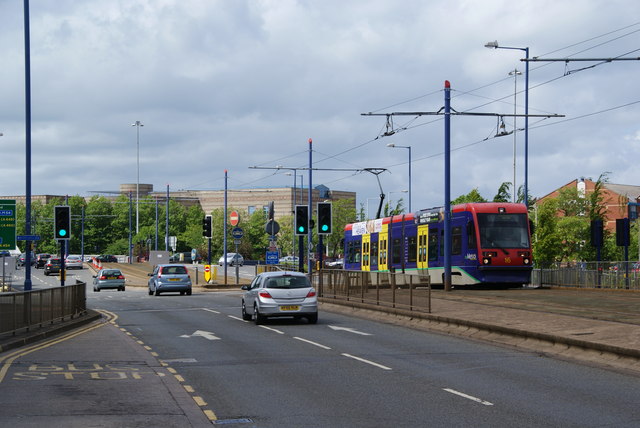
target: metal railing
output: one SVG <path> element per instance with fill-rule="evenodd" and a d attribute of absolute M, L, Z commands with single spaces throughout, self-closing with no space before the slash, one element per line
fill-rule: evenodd
<path fill-rule="evenodd" d="M 78 281 L 74 285 L 35 290 L 24 292 L 14 292 L 0 293 L 0 335 L 14 335 L 19 331 L 23 329 L 27 331 L 36 328 L 41 328 L 54 323 L 74 318 L 86 313 L 86 283 Z"/>
<path fill-rule="evenodd" d="M 318 296 L 326 301 L 356 302 L 367 305 L 431 313 L 431 291 L 429 275 L 412 275 L 400 273 L 380 272 L 352 271 L 337 269 L 323 269 L 312 273 L 312 282 L 318 291 Z"/>
<path fill-rule="evenodd" d="M 559 263 L 544 269 L 534 269 L 532 273 L 531 284 L 537 286 L 547 286 L 589 288 L 622 289 L 640 290 L 640 262 L 615 262 L 605 261 L 603 262 L 587 262 Z"/>

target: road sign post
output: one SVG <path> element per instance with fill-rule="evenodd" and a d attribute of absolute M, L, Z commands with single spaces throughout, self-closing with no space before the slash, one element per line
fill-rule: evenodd
<path fill-rule="evenodd" d="M 15 250 L 16 246 L 16 200 L 0 200 L 0 250 Z"/>

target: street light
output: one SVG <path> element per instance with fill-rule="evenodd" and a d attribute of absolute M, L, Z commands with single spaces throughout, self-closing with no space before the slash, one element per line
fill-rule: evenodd
<path fill-rule="evenodd" d="M 139 175 L 139 130 L 141 126 L 145 126 L 139 121 L 137 121 L 130 126 L 136 126 L 137 142 L 137 171 L 136 194 L 136 234 L 140 233 L 139 232 Z"/>
<path fill-rule="evenodd" d="M 514 118 L 513 139 L 513 203 L 517 202 L 516 172 L 516 131 L 517 127 L 516 124 L 517 116 L 516 118 L 517 110 L 517 76 L 523 74 L 516 69 L 515 69 L 507 73 L 511 76 L 514 76 Z"/>
<path fill-rule="evenodd" d="M 497 41 L 485 43 L 485 48 L 502 49 L 521 50 L 525 52 L 525 109 L 525 143 L 524 148 L 525 156 L 524 154 L 525 167 L 524 190 L 524 202 L 528 209 L 528 102 L 529 80 L 529 47 L 512 47 L 500 46 Z"/>
<path fill-rule="evenodd" d="M 403 146 L 395 145 L 394 143 L 390 143 L 386 145 L 388 146 L 386 147 L 396 148 L 404 148 L 408 149 L 409 158 L 408 167 L 409 180 L 408 189 L 408 211 L 412 213 L 411 196 L 411 184 L 412 180 L 411 167 L 412 160 L 411 162 L 411 146 Z"/>

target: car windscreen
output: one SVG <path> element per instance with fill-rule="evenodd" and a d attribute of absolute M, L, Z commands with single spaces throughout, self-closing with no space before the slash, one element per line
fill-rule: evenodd
<path fill-rule="evenodd" d="M 283 276 L 281 277 L 276 277 L 267 279 L 265 285 L 266 288 L 287 289 L 303 288 L 307 288 L 311 287 L 306 277 L 294 276 Z"/>
<path fill-rule="evenodd" d="M 107 276 L 117 276 L 121 275 L 121 272 L 118 270 L 103 270 L 102 273 L 102 275 Z"/>

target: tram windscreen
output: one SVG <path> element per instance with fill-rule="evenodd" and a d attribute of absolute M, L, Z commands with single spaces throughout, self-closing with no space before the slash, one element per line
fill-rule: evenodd
<path fill-rule="evenodd" d="M 530 248 L 527 217 L 526 214 L 488 213 L 478 213 L 477 216 L 480 235 L 480 244 L 481 248 L 497 248 L 501 249 L 508 248 Z"/>

